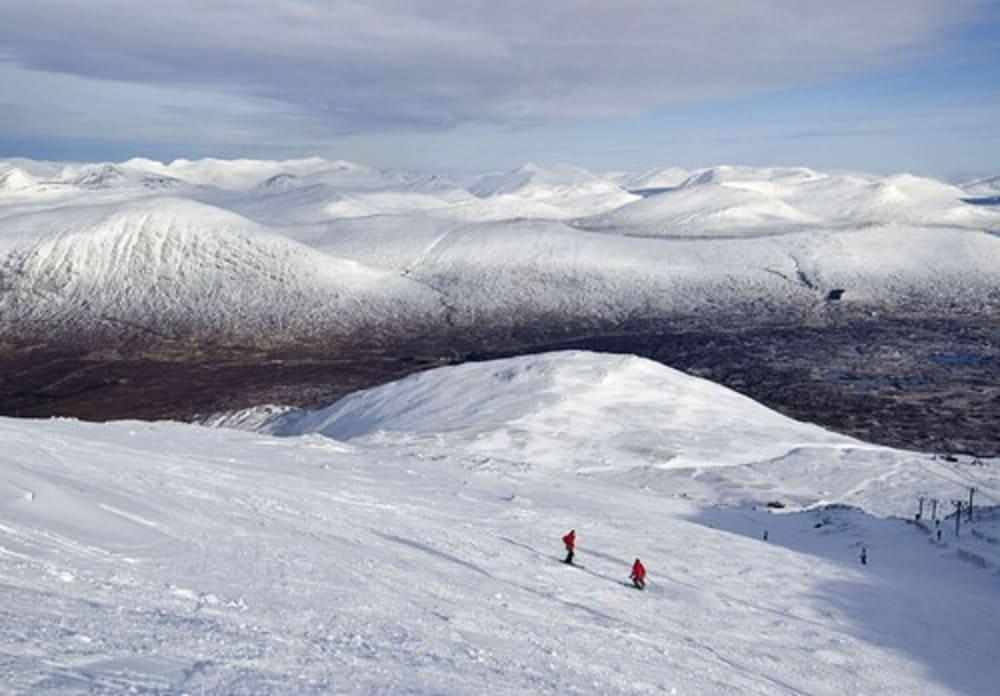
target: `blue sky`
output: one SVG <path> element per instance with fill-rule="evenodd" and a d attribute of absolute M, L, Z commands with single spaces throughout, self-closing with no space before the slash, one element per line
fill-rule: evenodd
<path fill-rule="evenodd" d="M 157 4 L 117 0 L 4 0 L 0 13 L 0 155 L 52 159 L 116 160 L 131 157 L 290 157 L 316 154 L 393 167 L 457 170 L 508 168 L 527 162 L 567 162 L 600 170 L 735 163 L 761 165 L 798 164 L 822 168 L 916 172 L 954 179 L 997 173 L 1000 153 L 1000 0 L 842 0 L 836 4 L 798 0 L 731 0 L 715 3 L 663 0 L 488 2 L 477 0 L 179 0 Z"/>

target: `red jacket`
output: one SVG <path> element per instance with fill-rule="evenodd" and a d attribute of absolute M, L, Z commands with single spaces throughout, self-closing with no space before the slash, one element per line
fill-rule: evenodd
<path fill-rule="evenodd" d="M 575 532 L 571 531 L 562 538 L 567 550 L 573 550 L 575 546 Z"/>
<path fill-rule="evenodd" d="M 634 563 L 632 569 L 632 573 L 631 577 L 636 580 L 644 581 L 646 576 L 646 570 L 640 560 L 637 559 Z"/>

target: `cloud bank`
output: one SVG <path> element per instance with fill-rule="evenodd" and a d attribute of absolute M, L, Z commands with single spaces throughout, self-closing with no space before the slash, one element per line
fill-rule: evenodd
<path fill-rule="evenodd" d="M 575 119 L 630 116 L 654 109 L 811 84 L 905 62 L 933 48 L 954 27 L 969 18 L 979 4 L 970 0 L 840 0 L 836 2 L 793 0 L 729 0 L 722 2 L 664 0 L 579 1 L 385 0 L 360 1 L 250 0 L 176 0 L 154 3 L 131 0 L 7 0 L 0 5 L 0 55 L 20 68 L 130 85 L 191 90 L 191 94 L 224 95 L 268 105 L 271 120 L 286 112 L 290 122 L 335 134 L 444 129 L 464 124 L 525 124 Z M 8 92 L 2 101 L 17 104 L 17 96 Z"/>

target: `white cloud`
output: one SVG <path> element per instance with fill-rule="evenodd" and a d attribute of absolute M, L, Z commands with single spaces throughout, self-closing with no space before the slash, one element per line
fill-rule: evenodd
<path fill-rule="evenodd" d="M 807 84 L 892 64 L 929 49 L 953 25 L 966 19 L 978 3 L 971 0 L 846 0 L 815 2 L 800 0 L 727 0 L 723 1 L 635 0 L 590 3 L 579 0 L 391 0 L 311 2 L 290 0 L 175 0 L 155 3 L 126 0 L 6 0 L 0 4 L 0 52 L 26 68 L 152 86 L 191 87 L 286 105 L 319 121 L 333 133 L 439 128 L 478 122 L 510 123 L 637 114 L 656 107 Z"/>

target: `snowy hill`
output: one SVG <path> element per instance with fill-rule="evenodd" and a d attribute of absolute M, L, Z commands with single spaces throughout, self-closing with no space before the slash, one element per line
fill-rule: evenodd
<path fill-rule="evenodd" d="M 345 398 L 329 408 L 302 416 L 297 414 L 274 431 L 286 434 L 317 432 L 339 440 L 376 435 L 380 440 L 399 432 L 404 436 L 447 433 L 450 441 L 461 440 L 471 450 L 500 457 L 557 464 L 568 470 L 598 466 L 621 470 L 648 465 L 660 468 L 685 468 L 695 463 L 723 465 L 779 456 L 794 448 L 821 444 L 842 446 L 852 441 L 788 419 L 732 391 L 648 360 L 627 356 L 606 356 L 575 352 L 563 352 L 485 363 L 472 363 L 430 371 Z M 557 443 L 570 435 L 577 444 L 566 451 Z"/>
<path fill-rule="evenodd" d="M 332 329 L 345 332 L 402 319 L 422 323 L 437 307 L 437 298 L 422 286 L 390 273 L 365 267 L 354 261 L 334 258 L 274 234 L 233 213 L 192 201 L 174 198 L 152 198 L 122 205 L 81 207 L 16 216 L 0 223 L 0 243 L 11 247 L 2 271 L 5 289 L 0 296 L 0 321 L 6 327 L 32 327 L 35 331 L 84 332 L 91 323 L 123 323 L 153 333 L 189 332 L 233 337 L 265 335 L 277 343 Z"/>
<path fill-rule="evenodd" d="M 6 192 L 23 191 L 35 188 L 38 184 L 37 179 L 23 170 L 16 167 L 10 167 L 0 171 L 0 191 Z"/>
<path fill-rule="evenodd" d="M 548 168 L 528 164 L 510 172 L 486 175 L 469 182 L 469 190 L 481 198 L 491 198 L 503 201 L 508 205 L 523 205 L 529 202 L 546 204 L 552 212 L 544 215 L 552 219 L 598 213 L 636 200 L 637 196 L 626 191 L 610 177 L 603 177 L 581 168 L 564 165 Z"/>
<path fill-rule="evenodd" d="M 759 491 L 783 491 L 799 505 L 834 504 L 856 505 L 877 514 L 907 516 L 913 507 L 912 486 L 927 473 L 912 462 L 923 457 L 866 444 L 781 415 L 729 389 L 642 358 L 569 351 L 439 368 L 346 397 L 329 407 L 312 411 L 270 407 L 218 417 L 213 424 L 288 436 L 316 433 L 353 443 L 413 444 L 444 451 L 453 446 L 485 458 L 498 468 L 547 467 L 566 473 L 632 481 L 637 478 L 659 490 L 680 491 L 702 502 L 736 504 L 766 502 Z M 880 476 L 870 481 L 872 469 L 880 470 Z"/>
<path fill-rule="evenodd" d="M 287 437 L 171 423 L 0 420 L 0 583 L 1 682 L 13 692 L 314 693 L 888 693 L 989 693 L 998 677 L 994 637 L 998 614 L 995 554 L 966 527 L 956 540 L 947 519 L 940 544 L 917 527 L 885 515 L 912 513 L 917 495 L 956 496 L 974 479 L 986 504 L 1000 502 L 1000 461 L 976 467 L 870 446 L 790 421 L 723 389 L 633 357 L 565 353 L 442 369 L 360 394 L 308 416 L 286 414 L 286 425 L 350 436 L 347 442 L 314 433 Z M 630 561 L 642 557 L 651 581 L 643 594 L 625 586 Z M 577 529 L 579 569 L 562 565 L 560 536 Z M 777 500 L 788 506 L 774 515 L 751 506 Z M 858 507 L 814 505 L 820 499 Z"/>
<path fill-rule="evenodd" d="M 820 223 L 818 219 L 767 193 L 723 184 L 714 184 L 711 179 L 691 185 L 690 180 L 676 189 L 655 195 L 579 223 L 589 229 L 609 229 L 647 236 L 674 236 L 681 237 L 750 234 L 761 231 L 770 235 L 790 228 L 799 229 L 804 225 Z"/>
<path fill-rule="evenodd" d="M 878 179 L 854 175 L 829 175 L 802 168 L 762 170 L 732 167 L 718 167 L 693 174 L 676 187 L 598 216 L 580 221 L 581 226 L 594 229 L 614 229 L 623 233 L 653 236 L 734 236 L 777 233 L 810 228 L 861 228 L 899 224 L 918 226 L 948 226 L 973 229 L 988 229 L 1000 221 L 996 212 L 969 204 L 964 199 L 968 194 L 961 189 L 929 179 L 904 174 Z"/>
<path fill-rule="evenodd" d="M 133 170 L 155 173 L 182 180 L 192 185 L 207 186 L 231 190 L 248 189 L 261 184 L 267 180 L 282 174 L 297 176 L 323 171 L 329 168 L 344 168 L 351 169 L 356 166 L 345 162 L 329 162 L 321 158 L 314 157 L 296 160 L 276 161 L 246 160 L 219 160 L 210 158 L 195 161 L 179 159 L 167 164 L 145 159 L 133 159 L 122 165 Z"/>
<path fill-rule="evenodd" d="M 639 173 L 622 173 L 617 177 L 622 186 L 633 192 L 656 192 L 677 187 L 681 185 L 691 177 L 691 171 L 676 167 L 668 167 L 666 168 L 658 168 Z"/>

